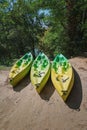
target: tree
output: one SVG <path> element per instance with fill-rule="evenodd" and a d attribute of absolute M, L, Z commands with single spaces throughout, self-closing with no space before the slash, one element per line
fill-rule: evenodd
<path fill-rule="evenodd" d="M 48 0 L 46 1 L 42 0 L 38 0 L 38 5 L 42 7 L 42 9 L 46 9 L 50 10 L 50 14 L 48 20 L 48 28 L 50 28 L 51 27 L 53 31 L 53 35 L 51 36 L 54 36 L 54 30 L 57 33 L 58 37 L 57 39 L 57 36 L 54 40 L 57 41 L 58 51 L 60 50 L 61 47 L 61 53 L 62 51 L 68 56 L 72 56 L 78 54 L 79 54 L 85 50 L 87 50 L 87 46 L 86 39 L 87 35 L 86 31 L 87 25 L 87 0 L 78 0 L 80 1 L 72 0 L 63 0 L 59 1 L 55 0 L 50 1 Z M 60 30 L 60 32 L 57 31 Z M 55 45 L 56 45 L 56 43 L 55 41 Z M 60 40 L 56 40 L 58 39 L 59 39 Z M 60 29 L 61 28 L 63 29 Z"/>
<path fill-rule="evenodd" d="M 81 50 L 83 45 L 84 30 L 81 28 L 83 27 L 85 22 L 86 22 L 86 16 L 84 14 L 85 12 L 82 8 L 81 10 L 82 6 L 86 3 L 82 0 L 78 1 L 74 0 L 66 0 L 67 14 L 67 24 L 68 24 L 67 28 L 67 32 L 69 39 L 68 45 L 70 46 L 68 49 L 68 53 L 71 55 L 77 54 L 79 50 L 80 51 L 84 51 L 85 50 Z"/>
<path fill-rule="evenodd" d="M 48 56 L 52 58 L 58 53 L 62 53 L 66 55 L 67 56 L 71 56 L 75 55 L 80 54 L 85 51 L 87 51 L 87 4 L 87 0 L 78 0 L 80 1 L 72 0 L 63 0 L 59 1 L 55 0 L 48 1 L 50 0 L 43 1 L 45 0 L 9 0 L 11 1 L 5 0 L 1 0 L 0 3 L 0 50 L 2 50 L 0 54 L 0 60 L 5 62 L 6 60 L 3 59 L 9 59 L 18 58 L 22 55 L 26 53 L 27 51 L 31 51 L 35 58 L 35 50 L 36 48 L 40 49 L 45 52 Z"/>
<path fill-rule="evenodd" d="M 31 51 L 35 57 L 35 51 L 34 53 L 35 48 L 37 45 L 39 41 L 39 37 L 41 37 L 43 35 L 44 29 L 42 26 L 41 21 L 41 19 L 39 15 L 38 16 L 38 11 L 35 6 L 31 1 L 22 0 L 18 0 L 16 1 L 12 0 L 9 2 L 6 0 L 0 4 L 1 9 L 0 10 L 0 16 L 1 20 L 0 25 L 0 40 L 3 53 L 5 48 L 7 50 L 5 56 L 5 58 L 1 53 L 0 55 L 1 59 L 15 58 L 19 57 L 24 54 L 28 51 Z"/>

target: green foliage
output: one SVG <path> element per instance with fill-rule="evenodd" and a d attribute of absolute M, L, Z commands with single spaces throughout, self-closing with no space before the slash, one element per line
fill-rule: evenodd
<path fill-rule="evenodd" d="M 31 50 L 34 56 L 34 50 L 37 45 L 39 41 L 39 36 L 42 36 L 44 31 L 44 28 L 42 28 L 40 16 L 38 15 L 38 11 L 35 6 L 35 5 L 30 2 L 32 1 L 20 0 L 15 1 L 17 2 L 12 1 L 8 2 L 9 1 L 5 1 L 1 2 L 0 7 L 0 26 L 0 60 L 3 62 L 1 63 L 6 63 L 3 61 L 7 60 L 7 62 L 9 58 L 12 59 L 16 57 L 19 57 L 24 54 L 28 51 Z"/>
<path fill-rule="evenodd" d="M 50 15 L 46 18 L 49 18 L 45 20 L 47 21 L 48 20 L 49 25 L 48 23 L 49 29 L 51 26 L 51 31 L 49 31 L 49 35 L 44 36 L 43 44 L 41 42 L 41 48 L 42 46 L 43 45 L 43 50 L 45 47 L 45 52 L 47 50 L 48 55 L 55 55 L 55 51 L 57 53 L 62 53 L 68 56 L 81 55 L 82 52 L 87 51 L 87 28 L 86 30 L 87 24 L 86 26 L 87 20 L 87 0 L 74 1 L 70 0 L 64 1 L 65 0 L 59 1 L 53 0 L 51 1 L 47 0 L 46 2 L 43 0 L 42 0 L 42 4 L 44 3 L 43 7 L 41 7 L 46 9 L 46 8 L 50 9 Z M 49 44 L 49 49 L 46 49 L 46 48 Z M 52 47 L 55 50 L 50 51 Z M 51 36 L 50 34 L 51 32 Z M 39 0 L 38 1 L 39 3 Z M 45 43 L 45 46 L 44 45 Z"/>
<path fill-rule="evenodd" d="M 72 1 L 72 0 L 63 0 L 59 1 L 55 0 L 48 1 L 50 0 L 43 1 L 45 0 L 15 0 L 17 1 L 11 0 L 1 0 L 0 3 L 0 64 L 4 64 L 9 65 L 12 63 L 14 58 L 18 58 L 22 55 L 24 55 L 27 51 L 31 51 L 35 57 L 35 49 L 44 51 L 49 57 L 49 58 L 53 59 L 56 54 L 61 53 L 65 54 L 67 56 L 71 56 L 80 54 L 87 50 L 87 0 Z M 47 11 L 49 13 L 43 13 Z"/>

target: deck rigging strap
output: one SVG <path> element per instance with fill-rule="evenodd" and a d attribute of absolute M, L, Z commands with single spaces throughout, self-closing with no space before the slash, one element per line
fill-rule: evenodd
<path fill-rule="evenodd" d="M 34 75 L 32 76 L 37 77 L 42 77 L 42 73 L 43 74 L 46 72 L 41 72 L 39 71 L 38 73 L 34 73 Z"/>
<path fill-rule="evenodd" d="M 65 79 L 62 78 L 62 82 L 64 83 L 65 82 L 70 78 L 68 77 Z"/>

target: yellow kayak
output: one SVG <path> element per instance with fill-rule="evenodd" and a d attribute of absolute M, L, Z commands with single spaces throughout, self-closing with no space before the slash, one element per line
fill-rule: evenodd
<path fill-rule="evenodd" d="M 31 81 L 33 85 L 36 89 L 39 94 L 45 85 L 50 75 L 50 62 L 47 56 L 43 53 L 39 53 L 39 54 L 35 60 L 34 61 L 31 68 L 31 72 L 30 75 Z"/>
<path fill-rule="evenodd" d="M 9 72 L 9 76 L 10 82 L 12 86 L 16 86 L 27 74 L 29 71 L 33 61 L 33 57 L 31 53 L 27 53 L 15 63 L 11 69 L 10 74 Z"/>
<path fill-rule="evenodd" d="M 74 75 L 72 67 L 68 60 L 61 54 L 58 54 L 55 58 L 52 63 L 51 70 L 51 79 L 53 83 L 53 84 L 57 91 L 64 101 L 66 101 L 67 98 L 70 93 L 71 90 L 73 86 L 74 80 Z"/>

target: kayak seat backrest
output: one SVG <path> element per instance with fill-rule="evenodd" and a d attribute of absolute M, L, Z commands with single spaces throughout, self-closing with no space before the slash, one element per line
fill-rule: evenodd
<path fill-rule="evenodd" d="M 26 60 L 28 57 L 27 53 L 26 55 L 22 58 Z"/>
<path fill-rule="evenodd" d="M 57 62 L 59 62 L 59 56 L 57 56 L 55 60 Z"/>
<path fill-rule="evenodd" d="M 16 63 L 18 67 L 21 66 L 22 62 L 22 59 L 20 60 Z"/>
<path fill-rule="evenodd" d="M 44 59 L 42 66 L 43 68 L 47 68 L 45 67 L 49 64 L 48 63 L 47 59 Z"/>
<path fill-rule="evenodd" d="M 33 64 L 33 66 L 36 70 L 38 68 L 38 64 L 37 66 L 38 61 L 36 60 Z"/>
<path fill-rule="evenodd" d="M 58 69 L 58 64 L 55 60 L 53 63 L 53 67 L 56 72 Z"/>
<path fill-rule="evenodd" d="M 38 66 L 35 62 L 33 65 L 35 69 L 39 67 Z"/>
<path fill-rule="evenodd" d="M 54 60 L 53 65 L 54 70 L 56 68 L 56 64 L 57 64 Z"/>
<path fill-rule="evenodd" d="M 65 61 L 65 63 L 64 61 L 62 65 L 64 70 L 67 70 L 69 67 L 69 63 Z"/>
<path fill-rule="evenodd" d="M 41 60 L 41 56 L 40 54 L 37 58 L 38 62 L 39 61 Z"/>
<path fill-rule="evenodd" d="M 41 60 L 41 56 L 39 55 L 35 61 L 33 65 L 35 69 L 38 68 L 38 65 Z"/>

